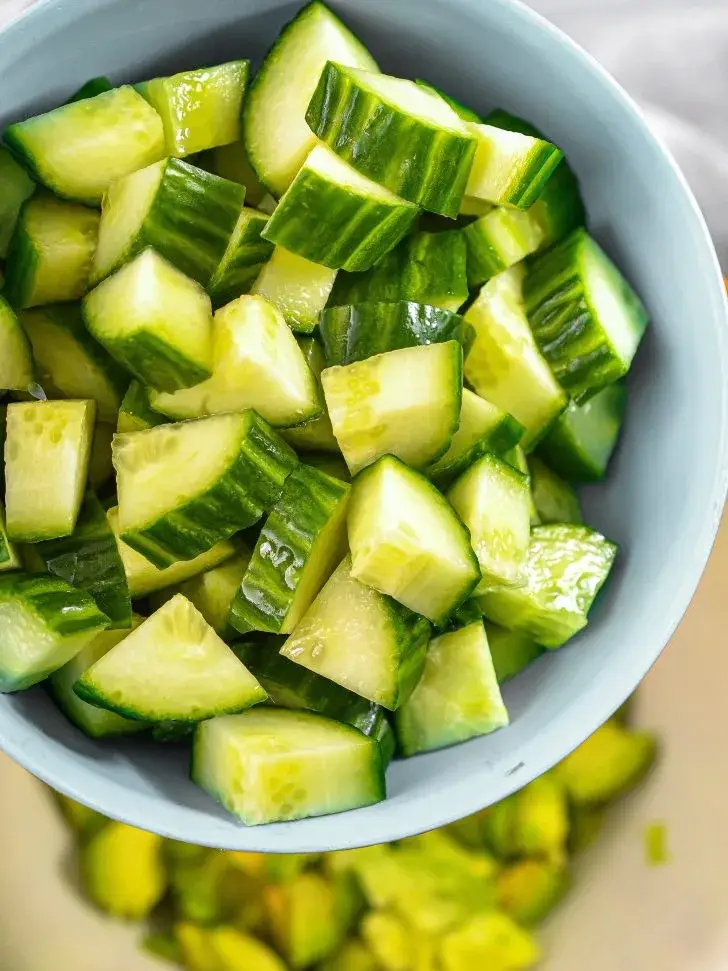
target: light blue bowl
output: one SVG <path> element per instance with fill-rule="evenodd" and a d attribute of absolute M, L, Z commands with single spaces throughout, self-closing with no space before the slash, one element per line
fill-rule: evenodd
<path fill-rule="evenodd" d="M 389 800 L 373 808 L 289 824 L 255 828 L 241 828 L 188 780 L 186 753 L 139 742 L 94 744 L 61 716 L 42 690 L 0 699 L 0 745 L 15 759 L 51 785 L 109 815 L 178 839 L 237 849 L 273 851 L 315 851 L 385 841 L 434 828 L 502 798 L 548 769 L 596 729 L 630 694 L 661 652 L 689 604 L 711 549 L 726 494 L 726 428 L 727 324 L 725 296 L 717 260 L 704 221 L 675 163 L 650 132 L 636 107 L 613 80 L 567 37 L 519 3 L 502 0 L 335 0 L 333 6 L 370 46 L 386 72 L 430 80 L 478 111 L 499 105 L 532 120 L 564 149 L 581 179 L 593 230 L 646 300 L 653 322 L 632 372 L 628 426 L 608 483 L 588 491 L 587 520 L 621 544 L 620 563 L 587 631 L 573 645 L 546 657 L 505 689 L 512 727 L 487 738 L 393 765 L 389 773 Z M 297 7 L 281 0 L 44 0 L 0 35 L 0 83 L 3 123 L 57 104 L 92 75 L 107 74 L 115 81 L 138 80 L 170 70 L 245 56 L 258 59 Z"/>

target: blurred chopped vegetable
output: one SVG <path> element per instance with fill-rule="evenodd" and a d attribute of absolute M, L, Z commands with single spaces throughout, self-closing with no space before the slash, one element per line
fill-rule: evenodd
<path fill-rule="evenodd" d="M 656 753 L 656 740 L 650 733 L 635 731 L 629 731 L 614 721 L 609 721 L 577 749 L 564 759 L 555 771 L 565 787 L 570 798 L 575 804 L 589 806 L 604 804 L 622 795 L 644 778 L 655 761 Z"/>
<path fill-rule="evenodd" d="M 148 917 L 165 893 L 167 880 L 162 858 L 162 840 L 159 836 L 115 822 L 110 822 L 81 847 L 80 858 L 83 885 L 90 899 L 101 909 L 118 918 L 138 921 Z"/>
<path fill-rule="evenodd" d="M 672 858 L 668 848 L 667 827 L 665 823 L 656 821 L 649 824 L 645 827 L 644 834 L 645 857 L 648 865 L 656 867 L 665 865 L 671 862 Z"/>

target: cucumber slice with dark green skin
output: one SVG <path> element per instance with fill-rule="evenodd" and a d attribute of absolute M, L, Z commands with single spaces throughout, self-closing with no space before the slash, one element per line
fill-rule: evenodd
<path fill-rule="evenodd" d="M 243 207 L 236 226 L 232 234 L 226 251 L 210 282 L 208 289 L 215 307 L 223 306 L 243 294 L 248 292 L 273 252 L 273 244 L 264 239 L 261 234 L 269 219 L 268 215 L 252 208 Z"/>
<path fill-rule="evenodd" d="M 263 232 L 264 238 L 304 258 L 331 268 L 357 272 L 368 270 L 398 244 L 409 231 L 419 213 L 418 207 L 363 176 L 325 146 L 317 145 L 307 158 L 275 210 Z"/>
<path fill-rule="evenodd" d="M 531 489 L 533 500 L 540 522 L 544 524 L 557 523 L 583 523 L 583 518 L 578 497 L 572 486 L 554 472 L 536 456 L 530 456 L 528 461 L 531 480 Z"/>
<path fill-rule="evenodd" d="M 166 151 L 169 156 L 182 157 L 237 141 L 241 135 L 241 122 L 242 104 L 251 64 L 246 60 L 239 60 L 207 68 L 184 72 L 170 77 L 162 77 L 136 85 L 136 90 L 148 101 L 161 117 L 164 125 Z"/>
<path fill-rule="evenodd" d="M 471 598 L 465 602 L 453 612 L 445 626 L 437 629 L 439 633 L 445 633 L 460 629 L 482 621 L 482 612 L 476 598 Z"/>
<path fill-rule="evenodd" d="M 422 677 L 409 700 L 396 712 L 396 729 L 400 752 L 406 756 L 435 750 L 492 732 L 509 724 L 508 713 L 502 699 L 483 624 L 479 622 L 434 639 L 430 644 Z"/>
<path fill-rule="evenodd" d="M 349 724 L 379 742 L 385 766 L 389 764 L 394 754 L 395 743 L 394 734 L 383 708 L 347 690 L 339 685 L 280 656 L 271 646 L 251 643 L 232 644 L 232 649 L 266 690 L 270 702 L 277 707 L 310 710 L 331 719 Z"/>
<path fill-rule="evenodd" d="M 393 454 L 415 468 L 427 467 L 445 453 L 458 426 L 461 408 L 462 386 L 462 346 L 454 340 L 443 343 L 400 349 L 349 365 L 329 368 L 322 373 L 322 382 L 333 430 L 350 471 L 354 474 L 384 454 Z"/>
<path fill-rule="evenodd" d="M 330 366 L 351 364 L 379 354 L 404 348 L 454 340 L 465 343 L 465 325 L 460 315 L 438 307 L 411 302 L 379 303 L 373 302 L 354 305 L 328 307 L 321 315 L 319 327 L 327 362 Z"/>
<path fill-rule="evenodd" d="M 321 311 L 325 308 L 335 282 L 337 271 L 309 261 L 280 247 L 276 247 L 268 262 L 264 265 L 250 292 L 266 298 L 280 310 L 289 326 L 296 333 L 311 334 L 317 326 Z"/>
<path fill-rule="evenodd" d="M 531 328 L 541 351 L 561 385 L 578 403 L 582 403 L 599 389 L 616 381 L 627 374 L 648 322 L 647 313 L 639 298 L 617 268 L 585 230 L 579 229 L 533 262 L 524 282 L 524 298 Z"/>
<path fill-rule="evenodd" d="M 74 686 L 75 693 L 83 700 L 129 718 L 145 721 L 161 721 L 192 722 L 241 711 L 266 699 L 266 692 L 186 597 L 178 594 L 84 672 Z M 145 678 L 139 678 L 140 669 L 145 670 Z"/>
<path fill-rule="evenodd" d="M 187 277 L 150 247 L 102 282 L 83 300 L 83 317 L 89 331 L 117 361 L 146 386 L 154 390 L 170 392 L 191 387 L 211 377 L 213 353 L 212 330 L 212 310 L 210 298 L 200 285 Z"/>
<path fill-rule="evenodd" d="M 34 193 L 36 186 L 25 170 L 13 157 L 7 149 L 0 147 L 0 259 L 4 259 L 7 254 L 10 241 L 15 229 L 16 224 L 21 208 L 27 199 Z"/>
<path fill-rule="evenodd" d="M 231 607 L 241 584 L 251 558 L 251 553 L 247 551 L 238 553 L 223 563 L 194 577 L 174 587 L 166 589 L 149 598 L 156 610 L 178 592 L 186 596 L 218 634 L 225 637 L 236 634 L 229 622 Z"/>
<path fill-rule="evenodd" d="M 111 82 L 104 76 L 99 76 L 91 79 L 82 85 L 66 103 L 71 104 L 89 99 L 112 90 Z"/>
<path fill-rule="evenodd" d="M 623 382 L 607 386 L 581 405 L 572 402 L 562 416 L 557 420 L 539 445 L 539 453 L 552 468 L 570 481 L 577 482 L 601 481 L 604 477 L 619 437 L 627 405 L 627 388 Z"/>
<path fill-rule="evenodd" d="M 476 136 L 476 150 L 465 193 L 469 197 L 481 200 L 492 204 L 525 210 L 536 202 L 548 181 L 563 158 L 563 152 L 553 144 L 541 138 L 499 128 L 486 124 L 469 124 L 469 130 Z"/>
<path fill-rule="evenodd" d="M 243 187 L 177 159 L 167 159 L 142 169 L 115 183 L 105 195 L 91 282 L 95 285 L 150 246 L 186 275 L 206 288 L 224 256 L 244 203 L 245 191 Z"/>
<path fill-rule="evenodd" d="M 18 309 L 80 299 L 86 291 L 98 237 L 99 221 L 98 213 L 84 206 L 58 200 L 45 193 L 39 193 L 23 204 L 7 254 L 5 294 L 10 303 Z"/>
<path fill-rule="evenodd" d="M 306 122 L 306 111 L 325 64 L 330 60 L 377 71 L 376 63 L 358 40 L 324 3 L 314 2 L 305 6 L 281 32 L 263 62 L 251 86 L 247 99 L 243 122 L 245 143 L 248 156 L 259 178 L 275 196 L 281 196 L 289 186 L 307 155 L 317 142 Z"/>
<path fill-rule="evenodd" d="M 96 402 L 98 419 L 103 422 L 114 423 L 129 381 L 128 374 L 89 333 L 84 324 L 80 304 L 57 304 L 21 312 L 19 319 L 30 341 L 37 370 L 37 379 L 48 396 L 76 399 L 91 399 Z"/>
<path fill-rule="evenodd" d="M 0 294 L 0 389 L 24 391 L 34 382 L 34 370 L 30 344 L 24 330 L 20 324 L 15 313 L 5 299 Z"/>
<path fill-rule="evenodd" d="M 0 501 L 0 573 L 21 568 L 21 562 L 15 547 L 8 537 L 6 530 L 4 505 Z"/>
<path fill-rule="evenodd" d="M 147 388 L 138 381 L 132 380 L 125 394 L 118 411 L 117 430 L 119 434 L 147 429 L 167 422 L 166 418 L 152 409 L 149 400 L 149 394 Z"/>
<path fill-rule="evenodd" d="M 286 634 L 292 632 L 346 552 L 346 516 L 351 488 L 343 482 L 307 466 L 300 465 L 288 476 L 281 496 L 265 522 L 251 560 L 231 609 L 230 624 L 242 633 L 255 630 Z"/>
<path fill-rule="evenodd" d="M 516 676 L 543 654 L 544 649 L 539 645 L 527 634 L 509 630 L 498 625 L 488 622 L 485 627 L 491 654 L 498 682 L 502 684 Z"/>
<path fill-rule="evenodd" d="M 295 453 L 258 414 L 249 411 L 227 414 L 115 436 L 113 454 L 119 497 L 119 522 L 121 539 L 159 567 L 164 568 L 179 560 L 192 559 L 237 532 L 257 522 L 279 500 L 286 479 L 297 463 Z"/>
<path fill-rule="evenodd" d="M 318 469 L 330 476 L 347 483 L 351 481 L 351 476 L 345 462 L 340 455 L 310 453 L 306 455 L 306 464 Z"/>
<path fill-rule="evenodd" d="M 298 452 L 328 452 L 340 455 L 339 447 L 333 432 L 328 413 L 324 404 L 324 410 L 320 416 L 298 426 L 283 430 L 281 434 Z M 300 336 L 296 339 L 308 366 L 318 385 L 322 403 L 324 399 L 320 373 L 327 367 L 323 349 L 317 338 Z M 348 478 L 348 469 L 345 476 Z"/>
<path fill-rule="evenodd" d="M 4 133 L 5 142 L 12 152 L 19 157 L 34 177 L 59 196 L 91 205 L 98 205 L 104 194 L 114 182 L 163 158 L 165 151 L 163 124 L 157 112 L 130 86 L 122 86 L 93 98 L 75 102 L 8 127 Z"/>
<path fill-rule="evenodd" d="M 361 583 L 351 575 L 351 560 L 348 556 L 341 563 L 280 651 L 283 656 L 368 700 L 394 711 L 410 696 L 421 676 L 431 629 L 429 622 L 392 599 Z"/>
<path fill-rule="evenodd" d="M 37 543 L 34 548 L 48 573 L 59 577 L 73 586 L 90 594 L 99 607 L 111 621 L 110 628 L 127 629 L 131 626 L 131 598 L 123 566 L 114 535 L 108 523 L 105 511 L 93 492 L 87 492 L 82 503 L 75 529 L 71 536 Z"/>
<path fill-rule="evenodd" d="M 416 79 L 415 83 L 435 93 L 448 104 L 463 121 L 475 123 L 480 123 L 482 119 L 478 114 L 455 99 L 446 94 L 442 90 L 426 81 L 421 79 Z"/>
<path fill-rule="evenodd" d="M 261 708 L 238 715 L 216 718 L 202 723 L 196 730 L 191 773 L 193 781 L 248 826 L 328 814 L 371 805 L 386 798 L 384 766 L 379 743 L 352 727 L 309 712 L 296 712 L 283 709 Z M 271 737 L 278 741 L 274 751 L 270 746 Z M 329 784 L 336 777 L 336 787 Z"/>
<path fill-rule="evenodd" d="M 315 135 L 364 175 L 424 209 L 455 218 L 458 213 L 475 155 L 476 138 L 467 125 L 437 93 L 412 82 L 346 66 L 329 61 L 324 68 L 306 113 L 306 120 Z"/>
<path fill-rule="evenodd" d="M 539 644 L 550 649 L 560 647 L 586 626 L 588 613 L 599 591 L 607 579 L 617 553 L 617 546 L 598 533 L 584 526 L 552 524 L 533 528 L 526 569 L 526 585 L 518 589 L 499 588 L 490 591 L 479 599 L 484 615 L 490 620 L 506 628 L 529 635 Z"/>
<path fill-rule="evenodd" d="M 109 625 L 108 618 L 101 612 L 88 594 L 74 588 L 59 578 L 45 575 L 30 576 L 23 573 L 0 576 L 0 612 L 2 616 L 3 636 L 0 646 L 0 693 L 24 690 L 39 682 L 69 661 Z"/>
<path fill-rule="evenodd" d="M 95 406 L 94 401 L 34 401 L 11 403 L 7 409 L 7 431 L 5 445 L 6 500 L 6 522 L 8 534 L 12 540 L 31 543 L 71 535 L 75 527 L 85 489 L 94 424 Z"/>
<path fill-rule="evenodd" d="M 232 181 L 239 183 L 246 187 L 246 202 L 253 207 L 258 207 L 268 191 L 259 180 L 251 164 L 246 151 L 244 142 L 240 140 L 235 143 L 218 147 L 204 154 L 199 164 L 215 174 Z"/>
<path fill-rule="evenodd" d="M 244 295 L 216 312 L 213 323 L 213 373 L 211 378 L 194 387 L 172 393 L 150 392 L 150 402 L 154 409 L 172 418 L 191 418 L 253 408 L 272 425 L 286 427 L 300 424 L 322 415 L 323 403 L 318 385 L 281 313 L 269 302 L 260 296 Z"/>
<path fill-rule="evenodd" d="M 389 596 L 440 626 L 473 593 L 480 580 L 480 573 L 467 530 L 452 508 L 428 480 L 391 455 L 386 455 L 358 475 L 354 481 L 348 519 L 349 541 L 352 563 L 351 576 Z"/>

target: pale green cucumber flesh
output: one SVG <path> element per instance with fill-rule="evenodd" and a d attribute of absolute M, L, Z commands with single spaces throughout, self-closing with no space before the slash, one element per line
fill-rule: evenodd
<path fill-rule="evenodd" d="M 91 444 L 88 469 L 88 487 L 97 492 L 101 491 L 107 484 L 114 474 L 112 459 L 112 441 L 116 431 L 115 426 L 109 423 L 97 421 L 94 427 Z"/>
<path fill-rule="evenodd" d="M 118 411 L 117 430 L 119 434 L 127 432 L 137 431 L 157 426 L 166 422 L 166 418 L 152 409 L 149 400 L 149 394 L 147 388 L 138 381 L 132 380 L 125 394 Z"/>
<path fill-rule="evenodd" d="M 3 504 L 0 500 L 0 573 L 14 570 L 20 568 L 21 562 L 14 544 L 8 539 L 5 523 L 5 513 Z"/>
<path fill-rule="evenodd" d="M 448 95 L 439 88 L 422 79 L 416 79 L 415 83 L 433 91 L 448 104 L 463 121 L 475 123 L 479 123 L 481 120 L 480 116 L 474 111 Z"/>
<path fill-rule="evenodd" d="M 241 140 L 231 144 L 215 148 L 203 156 L 204 166 L 215 174 L 231 181 L 237 182 L 246 188 L 246 202 L 249 206 L 258 207 L 268 192 L 259 180 L 248 158 L 244 142 Z"/>
<path fill-rule="evenodd" d="M 555 523 L 583 523 L 583 518 L 578 497 L 573 487 L 552 470 L 536 456 L 530 456 L 528 461 L 531 480 L 531 489 L 533 500 L 540 523 L 546 524 Z"/>
<path fill-rule="evenodd" d="M 488 622 L 485 627 L 491 654 L 498 682 L 502 684 L 516 676 L 538 658 L 545 650 L 539 645 L 527 634 L 509 630 L 498 625 Z"/>
<path fill-rule="evenodd" d="M 320 314 L 327 304 L 338 272 L 289 252 L 281 247 L 276 247 L 249 291 L 266 298 L 280 310 L 289 326 L 296 333 L 311 334 L 317 326 Z"/>
<path fill-rule="evenodd" d="M 486 124 L 469 124 L 469 128 L 477 140 L 473 164 L 469 174 L 466 191 L 467 196 L 485 201 L 494 205 L 504 205 L 526 210 L 539 198 L 548 181 L 563 158 L 563 152 L 551 143 L 537 137 L 502 129 Z"/>
<path fill-rule="evenodd" d="M 221 564 L 179 584 L 179 591 L 189 599 L 218 634 L 227 636 L 233 632 L 229 622 L 231 607 L 251 558 L 251 552 L 243 550 Z"/>
<path fill-rule="evenodd" d="M 308 453 L 313 452 L 332 453 L 340 457 L 340 452 L 324 402 L 323 389 L 321 383 L 321 374 L 326 366 L 323 348 L 315 337 L 299 336 L 297 340 L 307 364 L 317 383 L 324 412 L 318 417 L 294 427 L 282 430 L 281 434 L 296 451 Z M 347 469 L 345 478 L 349 478 Z"/>
<path fill-rule="evenodd" d="M 0 390 L 26 390 L 34 379 L 33 361 L 29 341 L 13 310 L 4 298 L 0 295 Z"/>
<path fill-rule="evenodd" d="M 35 184 L 30 178 L 23 167 L 19 165 L 7 149 L 0 147 L 0 259 L 5 259 L 8 249 L 22 205 L 35 191 Z"/>
<path fill-rule="evenodd" d="M 243 207 L 236 226 L 231 236 L 227 249 L 210 282 L 208 289 L 215 307 L 221 307 L 249 291 L 262 269 L 273 253 L 274 246 L 260 235 L 270 218 L 259 210 Z"/>

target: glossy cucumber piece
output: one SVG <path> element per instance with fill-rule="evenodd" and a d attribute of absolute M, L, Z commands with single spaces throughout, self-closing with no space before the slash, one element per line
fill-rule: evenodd
<path fill-rule="evenodd" d="M 111 91 L 113 87 L 109 79 L 104 76 L 99 76 L 90 79 L 86 82 L 70 97 L 66 103 L 70 104 L 96 97 L 98 95 Z"/>
<path fill-rule="evenodd" d="M 166 153 L 170 156 L 180 158 L 240 139 L 242 104 L 249 73 L 249 60 L 239 60 L 207 68 L 184 72 L 170 77 L 161 77 L 136 85 L 136 89 L 161 116 L 164 126 Z"/>
<path fill-rule="evenodd" d="M 597 532 L 580 525 L 546 525 L 533 528 L 526 567 L 526 584 L 519 589 L 495 588 L 479 599 L 485 617 L 506 628 L 529 635 L 540 645 L 551 649 L 560 647 L 587 625 L 587 616 L 597 594 L 608 577 L 617 553 L 616 545 Z"/>
<path fill-rule="evenodd" d="M 264 297 L 278 308 L 293 331 L 302 334 L 311 334 L 317 326 L 320 314 L 326 305 L 332 290 L 338 272 L 310 261 L 277 246 L 250 289 L 252 293 Z"/>
<path fill-rule="evenodd" d="M 0 295 L 0 389 L 25 391 L 34 379 L 34 370 L 30 344 L 25 332 L 13 310 L 4 298 Z"/>
<path fill-rule="evenodd" d="M 223 258 L 213 274 L 208 287 L 214 306 L 219 307 L 248 292 L 273 252 L 273 244 L 264 239 L 261 234 L 269 219 L 268 215 L 252 208 L 243 207 Z"/>
<path fill-rule="evenodd" d="M 260 416 L 250 411 L 226 414 L 116 436 L 113 445 L 114 464 L 117 474 L 120 537 L 161 569 L 179 560 L 192 559 L 240 530 L 257 522 L 280 498 L 285 480 L 297 463 L 295 454 Z"/>
<path fill-rule="evenodd" d="M 15 546 L 7 536 L 4 505 L 0 501 L 0 573 L 18 569 L 22 566 Z"/>
<path fill-rule="evenodd" d="M 550 142 L 535 136 L 509 131 L 485 124 L 471 124 L 467 126 L 476 139 L 476 150 L 466 189 L 467 196 L 500 206 L 506 206 L 519 209 L 528 209 L 538 199 L 551 176 L 563 158 L 563 152 Z"/>
<path fill-rule="evenodd" d="M 487 621 L 485 628 L 492 658 L 498 682 L 502 684 L 516 676 L 543 654 L 544 649 L 539 645 L 527 634 L 516 631 L 509 630 Z"/>
<path fill-rule="evenodd" d="M 349 485 L 309 467 L 300 464 L 288 477 L 281 496 L 265 522 L 251 560 L 231 609 L 230 622 L 241 633 L 256 630 L 287 634 L 293 631 L 346 552 L 346 518 L 350 492 Z"/>
<path fill-rule="evenodd" d="M 463 121 L 477 123 L 481 123 L 481 117 L 474 111 L 448 95 L 437 87 L 422 79 L 416 79 L 416 84 L 430 90 L 435 93 L 448 104 Z"/>
<path fill-rule="evenodd" d="M 94 289 L 83 301 L 83 317 L 89 331 L 117 361 L 146 386 L 158 391 L 171 392 L 197 385 L 211 376 L 213 354 L 211 301 L 204 289 L 165 260 L 154 250 L 149 247 Z"/>
<path fill-rule="evenodd" d="M 163 158 L 165 151 L 163 124 L 157 112 L 130 86 L 122 86 L 92 98 L 79 101 L 55 109 L 45 114 L 8 126 L 4 133 L 4 139 L 11 151 L 18 156 L 35 178 L 61 197 L 97 206 L 112 183 Z"/>
<path fill-rule="evenodd" d="M 88 488 L 98 491 L 107 484 L 114 474 L 112 459 L 112 440 L 116 431 L 115 426 L 109 423 L 97 421 L 94 427 L 92 438 L 88 470 Z"/>
<path fill-rule="evenodd" d="M 531 480 L 531 489 L 533 500 L 540 523 L 544 524 L 555 523 L 583 523 L 583 518 L 578 497 L 573 487 L 553 471 L 536 456 L 531 455 L 528 461 Z"/>
<path fill-rule="evenodd" d="M 248 158 L 243 139 L 230 144 L 218 147 L 206 153 L 202 158 L 201 163 L 210 171 L 226 179 L 240 183 L 246 188 L 246 203 L 256 208 L 267 194 L 267 190 L 260 181 Z"/>
<path fill-rule="evenodd" d="M 476 145 L 475 135 L 444 100 L 434 91 L 401 79 L 346 66 L 330 60 L 325 66 L 306 113 L 306 119 L 315 135 L 364 175 L 423 208 L 450 217 L 457 215 L 473 163 Z"/>
<path fill-rule="evenodd" d="M 0 147 L 0 259 L 4 259 L 7 254 L 10 241 L 15 229 L 16 224 L 21 208 L 27 199 L 34 193 L 36 186 L 25 170 L 13 157 L 7 149 Z"/>
<path fill-rule="evenodd" d="M 132 380 L 124 396 L 118 411 L 117 428 L 118 433 L 132 432 L 146 429 L 166 423 L 167 419 L 162 415 L 156 412 L 151 408 L 148 389 L 137 380 Z"/>
<path fill-rule="evenodd" d="M 327 368 L 322 375 L 324 392 L 334 432 L 350 471 L 354 474 L 385 454 L 395 455 L 413 467 L 422 468 L 437 460 L 447 449 L 458 426 L 462 393 L 462 346 L 454 340 L 441 343 L 396 350 L 349 365 Z"/>
<path fill-rule="evenodd" d="M 517 445 L 502 456 L 505 461 L 514 468 L 526 476 L 530 477 L 530 471 L 527 457 L 522 447 Z M 530 497 L 530 520 L 532 526 L 540 525 L 540 518 L 536 509 L 532 491 Z"/>
<path fill-rule="evenodd" d="M 319 416 L 323 409 L 319 388 L 294 337 L 281 314 L 271 303 L 259 296 L 244 295 L 216 312 L 212 327 L 213 343 L 212 376 L 197 386 L 171 394 L 152 392 L 150 398 L 152 408 L 172 418 L 189 418 L 253 408 L 266 420 L 277 426 L 292 426 Z"/>
<path fill-rule="evenodd" d="M 309 712 L 296 712 L 283 709 L 260 708 L 240 715 L 216 718 L 202 723 L 196 730 L 191 773 L 194 781 L 246 825 L 256 825 L 328 814 L 373 804 L 385 798 L 384 764 L 378 743 L 352 727 Z M 272 737 L 277 741 L 273 749 L 270 743 Z M 337 778 L 336 786 L 331 785 L 331 778 Z"/>
<path fill-rule="evenodd" d="M 239 552 L 218 566 L 197 575 L 174 587 L 163 590 L 155 597 L 151 598 L 153 604 L 160 606 L 177 593 L 182 593 L 200 612 L 210 626 L 220 635 L 225 637 L 235 633 L 229 622 L 231 606 L 240 588 L 242 580 L 251 558 L 251 554 L 248 550 Z"/>
<path fill-rule="evenodd" d="M 399 603 L 356 580 L 351 573 L 351 559 L 347 556 L 336 570 L 281 650 L 283 656 L 368 700 L 394 711 L 409 697 L 421 675 L 431 629 L 428 622 Z"/>
<path fill-rule="evenodd" d="M 422 677 L 409 700 L 396 712 L 396 730 L 400 751 L 406 756 L 435 750 L 492 732 L 509 724 L 508 713 L 502 699 L 482 621 L 435 638 L 430 644 Z"/>
<path fill-rule="evenodd" d="M 620 379 L 629 369 L 648 322 L 647 313 L 638 296 L 597 243 L 585 230 L 579 229 L 535 261 L 529 269 L 524 284 L 524 298 L 531 328 L 542 353 L 562 387 L 580 404 L 596 391 Z"/>
<path fill-rule="evenodd" d="M 104 198 L 98 243 L 91 278 L 92 285 L 98 283 L 150 246 L 186 275 L 206 288 L 224 256 L 244 203 L 245 192 L 243 187 L 177 159 L 166 159 L 139 170 L 114 184 Z"/>
<path fill-rule="evenodd" d="M 11 403 L 7 409 L 7 431 L 5 445 L 6 500 L 6 522 L 8 535 L 14 540 L 29 543 L 71 535 L 75 527 L 85 489 L 94 424 L 95 406 L 94 401 L 34 401 Z"/>
<path fill-rule="evenodd" d="M 321 343 L 314 337 L 301 336 L 296 339 L 308 366 L 316 381 L 319 388 L 323 411 L 320 416 L 297 426 L 281 431 L 282 436 L 298 451 L 307 452 L 319 452 L 340 454 L 338 443 L 334 436 L 330 420 L 324 402 L 323 389 L 321 383 L 321 374 L 327 365 Z"/>
<path fill-rule="evenodd" d="M 108 626 L 108 620 L 88 594 L 76 589 L 57 577 L 42 575 L 30 576 L 24 573 L 10 573 L 0 577 L 0 619 L 4 636 L 0 644 L 0 692 L 12 692 L 26 689 L 41 681 L 70 660 Z"/>
<path fill-rule="evenodd" d="M 282 31 L 261 65 L 248 94 L 243 123 L 245 144 L 248 156 L 259 178 L 275 196 L 281 196 L 289 186 L 305 158 L 316 143 L 316 138 L 306 122 L 306 111 L 323 69 L 328 60 L 373 70 L 377 70 L 376 63 L 358 40 L 324 3 L 313 2 L 304 7 Z"/>

